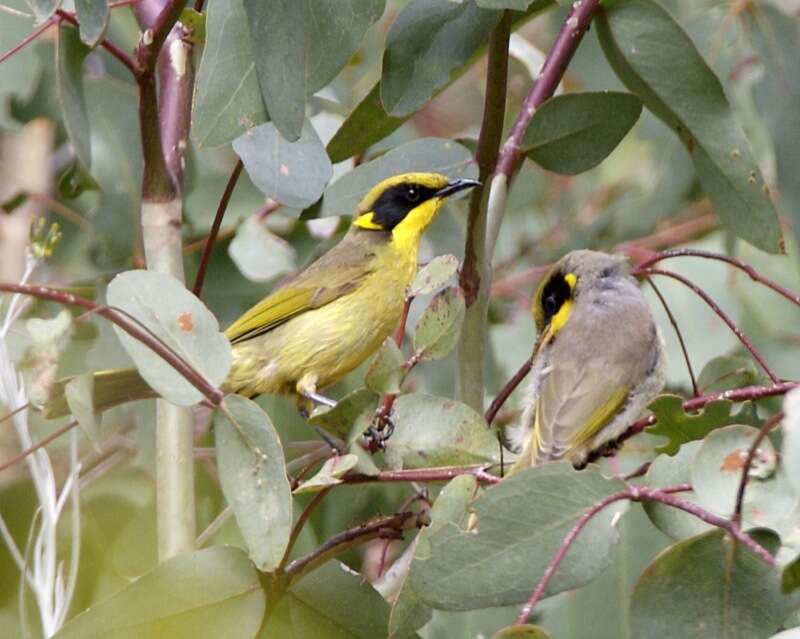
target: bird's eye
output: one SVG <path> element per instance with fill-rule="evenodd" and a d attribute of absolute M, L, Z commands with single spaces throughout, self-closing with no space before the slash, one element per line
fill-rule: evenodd
<path fill-rule="evenodd" d="M 546 314 L 550 316 L 555 314 L 557 310 L 557 303 L 555 295 L 551 294 L 546 297 L 543 301 L 543 307 Z"/>
<path fill-rule="evenodd" d="M 418 201 L 420 197 L 420 192 L 417 188 L 413 186 L 409 186 L 406 190 L 406 198 L 408 201 L 413 203 Z"/>

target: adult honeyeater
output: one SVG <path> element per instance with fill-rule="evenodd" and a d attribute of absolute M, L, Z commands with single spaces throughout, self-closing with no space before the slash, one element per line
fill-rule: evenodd
<path fill-rule="evenodd" d="M 406 290 L 416 276 L 418 250 L 422 234 L 436 216 L 445 199 L 455 193 L 476 186 L 478 182 L 468 179 L 451 180 L 436 173 L 406 173 L 383 180 L 364 196 L 357 209 L 350 229 L 339 243 L 294 277 L 280 286 L 230 325 L 225 332 L 232 345 L 234 361 L 222 389 L 248 396 L 263 394 L 295 394 L 309 399 L 320 400 L 317 390 L 337 381 L 368 358 L 396 328 L 402 312 Z M 95 383 L 95 402 L 98 407 L 113 405 L 121 400 L 153 393 L 134 369 L 98 373 Z M 46 412 L 53 416 L 67 413 L 68 409 L 63 399 L 52 401 Z"/>
<path fill-rule="evenodd" d="M 590 455 L 617 439 L 644 411 L 664 385 L 665 361 L 662 339 L 646 301 L 623 258 L 593 251 L 582 250 L 571 252 L 558 261 L 540 285 L 533 300 L 532 311 L 539 334 L 535 348 L 531 379 L 520 425 L 508 435 L 521 453 L 511 472 L 549 460 L 568 459 L 577 467 L 583 466 Z"/>

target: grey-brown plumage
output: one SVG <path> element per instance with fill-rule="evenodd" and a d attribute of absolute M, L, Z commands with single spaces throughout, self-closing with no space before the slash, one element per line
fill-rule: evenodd
<path fill-rule="evenodd" d="M 540 339 L 520 425 L 510 436 L 521 454 L 512 472 L 547 460 L 567 458 L 577 467 L 582 466 L 590 454 L 618 438 L 644 411 L 663 386 L 665 361 L 662 340 L 647 303 L 623 258 L 592 251 L 574 251 L 562 258 L 543 281 L 534 300 L 533 312 L 539 329 Z"/>

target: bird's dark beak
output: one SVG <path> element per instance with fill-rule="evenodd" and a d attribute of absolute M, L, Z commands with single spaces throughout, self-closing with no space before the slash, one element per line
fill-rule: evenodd
<path fill-rule="evenodd" d="M 449 182 L 447 185 L 436 192 L 435 196 L 439 198 L 446 198 L 460 191 L 480 185 L 479 181 L 471 179 L 460 179 Z"/>

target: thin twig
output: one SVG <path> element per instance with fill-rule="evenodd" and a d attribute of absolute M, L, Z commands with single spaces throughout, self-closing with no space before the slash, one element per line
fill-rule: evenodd
<path fill-rule="evenodd" d="M 705 301 L 708 306 L 725 322 L 733 333 L 751 354 L 774 384 L 780 383 L 780 379 L 771 369 L 763 357 L 748 338 L 706 292 L 687 278 L 675 272 L 660 269 L 650 268 L 645 269 L 637 269 L 637 274 L 656 274 L 672 278 L 680 282 L 689 288 Z"/>
<path fill-rule="evenodd" d="M 344 484 L 357 484 L 379 482 L 446 482 L 460 475 L 471 475 L 481 482 L 491 484 L 499 483 L 501 478 L 486 472 L 487 464 L 479 465 L 459 467 L 455 466 L 424 469 L 415 469 L 391 471 L 382 471 L 375 475 L 369 475 L 357 473 L 350 473 L 342 478 Z"/>
<path fill-rule="evenodd" d="M 665 504 L 692 514 L 705 522 L 728 532 L 737 540 L 741 542 L 768 565 L 775 566 L 777 561 L 768 551 L 743 532 L 735 522 L 719 517 L 695 504 L 672 494 L 691 490 L 690 484 L 681 485 L 659 489 L 640 486 L 633 486 L 600 500 L 581 516 L 562 542 L 556 554 L 548 565 L 527 603 L 522 609 L 516 621 L 516 625 L 522 625 L 526 623 L 538 601 L 542 598 L 549 583 L 577 537 L 592 518 L 608 506 L 618 501 L 626 500 L 635 501 L 653 501 Z"/>
<path fill-rule="evenodd" d="M 221 527 L 230 517 L 233 513 L 233 512 L 230 506 L 226 506 L 202 532 L 198 536 L 195 541 L 196 548 L 202 548 L 205 544 Z"/>
<path fill-rule="evenodd" d="M 115 44 L 104 38 L 98 43 L 105 49 L 128 69 L 134 77 L 138 77 L 141 73 L 141 69 L 137 64 L 134 59 Z M 74 13 L 59 9 L 51 18 L 56 18 L 56 22 L 66 21 L 76 28 L 79 28 L 79 23 Z"/>
<path fill-rule="evenodd" d="M 321 503 L 330 491 L 330 487 L 326 487 L 317 493 L 304 509 L 293 527 L 282 559 L 275 572 L 281 572 L 287 564 L 293 548 L 301 532 L 311 515 Z"/>
<path fill-rule="evenodd" d="M 206 380 L 202 374 L 195 370 L 187 362 L 177 355 L 165 344 L 138 326 L 127 317 L 114 308 L 99 304 L 92 301 L 67 292 L 41 286 L 0 283 L 0 291 L 22 294 L 52 301 L 65 305 L 79 306 L 96 313 L 112 322 L 134 338 L 144 344 L 176 370 L 212 404 L 217 406 L 222 400 L 225 394 Z"/>
<path fill-rule="evenodd" d="M 741 524 L 742 516 L 742 510 L 746 487 L 749 479 L 750 470 L 759 447 L 766 436 L 784 417 L 783 411 L 780 411 L 764 423 L 748 452 L 743 468 L 737 492 L 732 520 L 737 524 Z"/>
<path fill-rule="evenodd" d="M 675 257 L 697 257 L 725 262 L 745 272 L 752 280 L 763 284 L 794 304 L 800 306 L 800 295 L 795 294 L 769 278 L 762 275 L 750 265 L 730 256 L 700 249 L 673 249 L 658 253 L 637 266 L 637 271 L 647 269 L 659 261 Z"/>
<path fill-rule="evenodd" d="M 40 449 L 74 428 L 78 424 L 78 420 L 74 420 L 63 427 L 58 429 L 35 444 L 22 451 L 9 460 L 0 465 L 0 473 L 12 466 L 23 460 L 33 453 Z"/>
<path fill-rule="evenodd" d="M 8 51 L 0 56 L 0 65 L 34 40 L 50 27 L 58 23 L 59 19 L 57 15 L 53 15 L 36 28 Z"/>
<path fill-rule="evenodd" d="M 678 326 L 677 322 L 666 301 L 659 289 L 650 277 L 645 278 L 659 299 L 677 336 L 689 374 L 693 391 L 693 396 L 696 397 L 700 395 L 698 388 L 696 379 L 686 345 L 681 332 Z"/>
<path fill-rule="evenodd" d="M 216 213 L 208 236 L 205 242 L 193 288 L 193 293 L 199 297 L 201 293 L 207 268 L 213 249 L 215 243 L 218 236 L 222 220 L 227 209 L 230 199 L 243 168 L 242 160 L 238 159 L 230 175 L 218 205 Z"/>
<path fill-rule="evenodd" d="M 0 423 L 10 419 L 19 413 L 31 406 L 30 402 L 28 402 L 14 409 L 5 415 L 0 419 Z"/>
<path fill-rule="evenodd" d="M 498 412 L 508 398 L 531 370 L 533 363 L 533 357 L 529 357 L 507 383 L 493 401 L 485 414 L 485 419 L 488 425 L 491 425 Z"/>

